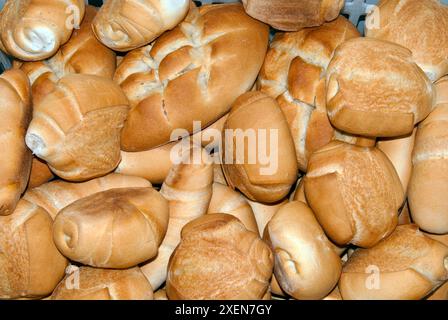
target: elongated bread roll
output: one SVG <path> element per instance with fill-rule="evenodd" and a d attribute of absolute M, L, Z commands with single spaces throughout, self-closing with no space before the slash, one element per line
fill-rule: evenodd
<path fill-rule="evenodd" d="M 34 157 L 33 156 L 30 176 L 28 184 L 28 190 L 39 186 L 53 179 L 55 177 L 54 176 L 46 163 L 40 159 L 36 157 Z"/>
<path fill-rule="evenodd" d="M 196 219 L 187 224 L 182 230 L 182 239 L 169 261 L 166 289 L 169 299 L 180 300 L 201 299 L 212 300 L 216 299 L 223 300 L 229 299 L 233 300 L 244 299 L 242 300 L 260 299 L 267 293 L 274 262 L 273 255 L 268 245 L 259 238 L 257 234 L 248 231 L 238 219 L 230 215 L 224 214 L 211 214 Z"/>
<path fill-rule="evenodd" d="M 91 75 L 72 74 L 62 78 L 51 93 L 34 108 L 33 118 L 27 132 L 26 143 L 35 155 L 47 162 L 52 171 L 62 178 L 72 181 L 82 181 L 104 175 L 114 170 L 120 161 L 120 131 L 126 118 L 128 110 L 128 101 L 120 88 L 109 79 Z"/>
<path fill-rule="evenodd" d="M 52 219 L 46 211 L 38 206 L 22 199 L 18 204 L 14 212 L 8 216 L 0 216 L 0 299 L 33 298 L 39 298 L 48 296 L 63 277 L 67 261 L 56 248 L 52 238 Z"/>
<path fill-rule="evenodd" d="M 391 236 L 383 240 L 373 248 L 356 250 L 344 266 L 342 275 L 338 286 L 344 300 L 361 299 L 422 299 L 432 291 L 448 280 L 448 247 L 437 241 L 433 240 L 421 233 L 415 225 L 398 226 Z"/>
<path fill-rule="evenodd" d="M 206 214 L 212 195 L 213 171 L 213 167 L 208 155 L 204 149 L 197 147 L 193 147 L 190 152 L 184 155 L 181 163 L 175 165 L 171 168 L 167 177 L 161 188 L 160 193 L 168 200 L 169 206 L 169 218 L 168 229 L 159 250 L 158 254 L 156 258 L 141 266 L 142 271 L 150 282 L 153 289 L 157 290 L 166 279 L 168 262 L 172 253 L 180 241 L 181 230 L 187 223 L 194 219 Z"/>
<path fill-rule="evenodd" d="M 129 52 L 115 72 L 115 80 L 123 89 L 131 104 L 131 110 L 122 133 L 121 145 L 124 151 L 144 151 L 169 142 L 174 129 L 183 129 L 184 135 L 193 133 L 194 121 L 201 121 L 202 128 L 216 121 L 229 111 L 231 105 L 239 95 L 251 89 L 261 68 L 268 44 L 269 27 L 246 15 L 241 4 L 223 4 L 221 5 L 208 5 L 192 9 L 184 22 L 171 31 L 164 34 L 151 45 Z"/>
<path fill-rule="evenodd" d="M 42 185 L 38 187 L 29 190 L 24 194 L 23 198 L 30 202 L 35 204 L 45 209 L 50 215 L 54 219 L 60 210 L 78 200 L 99 192 L 117 188 L 140 188 L 151 187 L 151 183 L 142 178 L 112 173 L 103 177 L 90 180 L 86 182 L 78 183 L 73 183 L 60 180 L 56 180 Z"/>
<path fill-rule="evenodd" d="M 75 267 L 72 273 L 68 274 L 58 285 L 51 296 L 51 300 L 153 300 L 153 291 L 150 285 L 138 267 L 122 270 L 98 269 L 99 268 L 81 267 L 79 268 Z"/>
<path fill-rule="evenodd" d="M 60 46 L 68 41 L 75 27 L 78 27 L 84 16 L 85 10 L 85 0 L 8 0 L 0 14 L 0 42 L 4 50 L 11 55 L 19 59 L 27 61 L 34 61 L 46 59 L 56 53 Z"/>
<path fill-rule="evenodd" d="M 24 191 L 27 185 L 31 167 L 32 156 L 24 141 L 26 131 L 32 116 L 32 109 L 30 95 L 30 87 L 29 82 L 24 73 L 18 70 L 10 70 L 0 75 L 0 109 L 2 116 L 0 120 L 0 132 L 2 151 L 4 156 L 1 167 L 2 171 L 0 182 L 0 215 L 5 215 L 12 214 L 21 195 Z"/>
<path fill-rule="evenodd" d="M 101 8 L 98 15 L 95 19 L 93 29 L 99 40 L 104 44 L 114 50 L 121 51 L 128 51 L 142 46 L 151 42 L 164 32 L 175 27 L 187 15 L 190 4 L 190 0 L 108 0 Z"/>

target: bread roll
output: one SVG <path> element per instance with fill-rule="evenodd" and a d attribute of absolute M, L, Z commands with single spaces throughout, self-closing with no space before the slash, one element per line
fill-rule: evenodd
<path fill-rule="evenodd" d="M 268 245 L 260 239 L 257 234 L 248 231 L 238 219 L 232 216 L 224 214 L 210 214 L 192 221 L 183 228 L 181 241 L 171 257 L 169 263 L 166 290 L 170 300 L 255 300 L 260 299 L 267 293 L 274 262 L 273 255 Z"/>
<path fill-rule="evenodd" d="M 366 18 L 366 36 L 393 42 L 401 45 L 411 50 L 414 61 L 423 69 L 429 78 L 433 81 L 437 80 L 448 73 L 448 35 L 446 31 L 448 27 L 448 7 L 439 0 L 380 0 L 377 10 L 371 12 Z"/>
<path fill-rule="evenodd" d="M 223 152 L 223 171 L 230 187 L 239 189 L 245 196 L 254 201 L 269 203 L 274 203 L 286 197 L 297 178 L 298 171 L 293 142 L 286 120 L 279 106 L 275 100 L 262 92 L 248 92 L 239 97 L 233 105 L 224 127 L 225 134 Z"/>
<path fill-rule="evenodd" d="M 218 213 L 223 213 L 231 215 L 239 219 L 248 230 L 259 234 L 257 223 L 251 207 L 244 196 L 243 196 L 238 192 L 227 186 L 215 182 L 213 185 L 213 193 L 207 213 L 209 214 Z"/>
<path fill-rule="evenodd" d="M 420 68 L 413 61 L 412 54 L 408 49 L 392 43 L 370 38 L 357 38 L 345 42 L 337 48 L 327 70 L 326 78 L 327 84 L 327 110 L 330 121 L 337 128 L 347 133 L 371 137 L 397 137 L 412 133 L 415 125 L 427 117 L 433 106 L 433 88 L 431 82 Z"/>
<path fill-rule="evenodd" d="M 32 161 L 31 170 L 30 176 L 28 184 L 28 190 L 39 186 L 53 179 L 55 177 L 54 176 L 48 166 L 45 162 L 36 157 L 33 157 Z"/>
<path fill-rule="evenodd" d="M 8 0 L 0 14 L 0 41 L 4 50 L 9 54 L 19 59 L 27 61 L 36 61 L 45 59 L 55 54 L 59 47 L 68 41 L 73 31 L 83 19 L 85 11 L 85 0 Z"/>
<path fill-rule="evenodd" d="M 145 0 L 141 1 L 135 0 L 108 0 L 101 8 L 98 15 L 95 19 L 93 29 L 99 40 L 108 47 L 118 51 L 128 51 L 142 46 L 151 42 L 164 32 L 173 28 L 184 19 L 188 12 L 190 0 Z"/>
<path fill-rule="evenodd" d="M 81 267 L 76 269 L 73 273 L 66 276 L 59 284 L 51 296 L 51 300 L 153 300 L 153 292 L 150 285 L 138 267 L 122 270 L 99 269 L 87 267 Z"/>
<path fill-rule="evenodd" d="M 338 286 L 344 300 L 360 299 L 361 300 L 372 299 L 376 300 L 421 299 L 448 279 L 448 247 L 437 241 L 433 240 L 421 233 L 415 225 L 398 226 L 391 236 L 383 240 L 373 248 L 356 250 L 344 266 L 342 275 Z"/>
<path fill-rule="evenodd" d="M 128 112 L 128 101 L 120 88 L 109 79 L 91 75 L 72 74 L 62 78 L 56 85 L 55 90 L 48 94 L 44 100 L 34 107 L 33 119 L 28 129 L 26 137 L 26 143 L 36 156 L 46 161 L 53 172 L 64 179 L 72 181 L 82 181 L 104 175 L 114 170 L 120 161 L 120 132 Z"/>
<path fill-rule="evenodd" d="M 53 242 L 52 235 L 52 219 L 44 209 L 27 201 L 22 199 L 18 204 L 14 212 L 8 216 L 0 216 L 0 299 L 35 298 L 46 297 L 51 293 L 63 276 L 67 261 L 59 252 Z"/>
<path fill-rule="evenodd" d="M 185 135 L 193 131 L 194 121 L 201 121 L 201 126 L 205 127 L 217 120 L 229 111 L 231 105 L 239 95 L 251 89 L 263 62 L 268 43 L 269 28 L 246 15 L 241 4 L 223 4 L 221 5 L 208 5 L 192 9 L 184 22 L 171 31 L 164 34 L 151 45 L 132 51 L 127 54 L 115 73 L 115 80 L 123 89 L 131 104 L 131 110 L 122 133 L 121 145 L 124 151 L 142 151 L 147 150 L 169 142 L 173 129 L 185 129 Z"/>
<path fill-rule="evenodd" d="M 45 209 L 50 215 L 54 219 L 60 210 L 78 200 L 89 196 L 99 192 L 117 188 L 146 188 L 151 187 L 151 183 L 142 178 L 123 175 L 113 173 L 100 178 L 93 179 L 86 182 L 78 183 L 72 183 L 60 180 L 56 180 L 42 185 L 38 187 L 29 190 L 24 194 L 23 198 L 30 202 L 35 204 Z"/>
<path fill-rule="evenodd" d="M 128 188 L 112 189 L 94 194 L 76 201 L 60 211 L 54 220 L 53 235 L 55 243 L 62 254 L 71 260 L 95 267 L 120 269 L 133 267 L 156 256 L 160 245 L 165 235 L 168 224 L 168 203 L 157 191 L 150 188 Z"/>
<path fill-rule="evenodd" d="M 12 214 L 21 195 L 24 191 L 27 185 L 31 167 L 32 155 L 25 144 L 24 137 L 32 115 L 32 108 L 30 98 L 30 88 L 28 80 L 22 71 L 15 70 L 10 70 L 0 75 L 0 109 L 2 116 L 0 120 L 0 132 L 2 151 L 4 156 L 1 167 L 2 171 L 0 182 L 0 216 Z"/>
<path fill-rule="evenodd" d="M 96 8 L 92 6 L 87 6 L 85 16 L 80 26 L 80 29 L 74 31 L 69 41 L 58 50 L 57 53 L 47 60 L 34 62 L 25 62 L 20 67 L 28 76 L 32 85 L 33 101 L 35 105 L 40 103 L 49 93 L 55 89 L 56 84 L 62 77 L 72 73 L 96 75 L 112 79 L 115 71 L 116 61 L 115 53 L 111 50 L 101 44 L 95 37 L 91 29 L 92 21 L 96 14 Z"/>
<path fill-rule="evenodd" d="M 448 96 L 446 93 L 448 90 L 448 77 L 444 77 L 436 83 L 437 101 L 436 107 L 432 113 L 419 125 L 412 157 L 413 169 L 409 187 L 408 198 L 411 213 L 413 221 L 422 229 L 428 232 L 440 234 L 448 233 L 448 200 L 447 196 L 448 188 L 448 138 L 446 126 L 448 125 Z"/>
<path fill-rule="evenodd" d="M 189 153 L 185 154 L 181 163 L 175 165 L 171 168 L 167 177 L 160 191 L 169 204 L 169 218 L 168 229 L 159 250 L 157 257 L 141 267 L 142 271 L 150 282 L 153 289 L 156 290 L 165 282 L 166 278 L 168 262 L 172 253 L 180 241 L 180 236 L 182 228 L 190 221 L 201 216 L 206 214 L 212 195 L 213 169 L 209 158 L 205 150 L 195 146 Z"/>
<path fill-rule="evenodd" d="M 341 259 L 333 249 L 333 245 L 329 241 L 310 208 L 302 202 L 294 201 L 283 206 L 274 216 L 267 225 L 264 238 L 268 241 L 274 253 L 275 260 L 274 273 L 282 289 L 294 298 L 299 300 L 322 299 L 331 292 L 338 282 L 342 268 Z"/>
<path fill-rule="evenodd" d="M 380 151 L 376 148 L 365 148 L 334 141 L 319 150 L 312 155 L 309 162 L 308 172 L 304 179 L 306 199 L 329 238 L 338 245 L 342 246 L 350 243 L 362 247 L 371 247 L 390 234 L 397 227 L 398 211 L 404 201 L 404 195 L 398 175 L 389 159 Z"/>

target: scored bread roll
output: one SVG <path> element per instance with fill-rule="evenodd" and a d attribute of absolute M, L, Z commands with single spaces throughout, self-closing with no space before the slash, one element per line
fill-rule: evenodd
<path fill-rule="evenodd" d="M 60 210 L 78 200 L 89 196 L 98 192 L 119 188 L 146 188 L 151 187 L 151 183 L 142 178 L 113 173 L 102 177 L 90 180 L 86 182 L 78 183 L 73 183 L 60 180 L 51 181 L 40 186 L 29 190 L 24 195 L 22 198 L 45 209 L 50 215 L 54 219 Z"/>
<path fill-rule="evenodd" d="M 64 45 L 50 58 L 46 60 L 34 62 L 26 62 L 20 65 L 20 69 L 26 73 L 30 80 L 32 86 L 33 102 L 35 105 L 40 103 L 45 97 L 48 94 L 55 89 L 56 83 L 64 76 L 72 73 L 96 75 L 112 79 L 115 71 L 116 61 L 115 53 L 111 50 L 101 44 L 95 37 L 91 29 L 92 21 L 96 14 L 96 8 L 92 6 L 87 6 L 85 16 L 78 30 L 75 29 L 69 41 Z"/>
<path fill-rule="evenodd" d="M 78 27 L 84 16 L 85 10 L 85 0 L 8 0 L 0 14 L 0 42 L 4 50 L 9 54 L 19 59 L 27 61 L 36 61 L 45 59 L 55 54 L 59 47 L 68 41 L 74 29 Z"/>
<path fill-rule="evenodd" d="M 55 177 L 54 176 L 46 163 L 40 159 L 36 157 L 33 157 L 32 161 L 31 170 L 30 176 L 28 184 L 28 190 L 39 186 L 53 179 Z"/>
<path fill-rule="evenodd" d="M 338 245 L 342 246 L 350 243 L 362 247 L 371 247 L 390 234 L 396 228 L 398 217 L 398 211 L 404 203 L 404 193 L 398 175 L 389 159 L 379 150 L 374 147 L 368 148 L 351 145 L 338 141 L 334 141 L 315 152 L 310 158 L 308 172 L 304 179 L 304 183 L 306 199 L 329 238 Z"/>
<path fill-rule="evenodd" d="M 40 207 L 22 199 L 18 203 L 14 212 L 8 216 L 0 216 L 0 299 L 35 298 L 41 298 L 49 295 L 63 277 L 67 261 L 56 248 L 52 238 L 52 219 L 46 211 Z"/>
<path fill-rule="evenodd" d="M 411 50 L 414 61 L 421 67 L 432 81 L 435 81 L 448 73 L 448 36 L 446 29 L 448 26 L 448 6 L 437 0 L 381 0 L 378 5 L 376 10 L 371 11 L 366 18 L 366 36 L 393 42 L 401 45 Z"/>
<path fill-rule="evenodd" d="M 369 249 L 359 249 L 355 251 L 343 268 L 343 272 L 339 284 L 339 289 L 344 300 L 358 299 L 362 300 L 371 299 L 377 300 L 394 299 L 421 299 L 448 280 L 448 247 L 437 241 L 433 240 L 421 233 L 415 225 L 405 225 L 397 227 L 390 237 L 383 240 L 374 247 Z"/>
<path fill-rule="evenodd" d="M 148 188 L 128 188 L 112 189 L 94 194 L 76 201 L 60 211 L 54 220 L 53 231 L 53 237 L 56 245 L 62 254 L 71 260 L 95 267 L 120 269 L 133 267 L 157 255 L 158 249 L 165 235 L 168 224 L 168 203 L 159 192 L 150 187 Z"/>
<path fill-rule="evenodd" d="M 121 146 L 124 151 L 142 151 L 147 150 L 169 142 L 173 130 L 181 128 L 187 136 L 194 128 L 194 121 L 201 121 L 202 128 L 216 121 L 229 111 L 231 105 L 238 96 L 251 89 L 263 62 L 268 43 L 269 27 L 246 15 L 241 4 L 223 4 L 221 5 L 206 5 L 199 8 L 192 8 L 185 21 L 174 29 L 162 35 L 151 45 L 129 52 L 115 72 L 115 80 L 123 89 L 131 104 L 131 110 L 122 132 Z"/>
<path fill-rule="evenodd" d="M 0 181 L 0 216 L 12 214 L 21 195 L 24 191 L 27 185 L 31 168 L 32 156 L 24 141 L 26 131 L 31 119 L 32 111 L 29 82 L 24 73 L 18 70 L 9 70 L 0 75 L 0 110 L 2 114 L 0 122 L 0 133 L 2 150 L 4 157 L 2 163 L 2 175 Z"/>
<path fill-rule="evenodd" d="M 327 70 L 326 78 L 327 86 L 327 113 L 332 124 L 337 128 L 347 133 L 370 137 L 396 137 L 412 133 L 416 124 L 426 118 L 433 106 L 433 86 L 425 74 L 413 61 L 412 54 L 408 49 L 389 42 L 370 38 L 357 38 L 346 41 L 337 48 Z"/>
<path fill-rule="evenodd" d="M 278 282 L 283 290 L 294 298 L 299 300 L 322 299 L 330 293 L 338 282 L 342 268 L 341 260 L 319 224 L 310 208 L 302 202 L 294 201 L 283 206 L 269 222 L 264 232 L 264 237 L 270 245 L 275 257 L 274 273 Z"/>
<path fill-rule="evenodd" d="M 105 45 L 117 51 L 128 51 L 140 47 L 149 43 L 155 39 L 164 32 L 175 27 L 187 15 L 190 4 L 190 0 L 107 0 L 102 6 L 93 24 L 93 30 L 100 41 Z"/>
<path fill-rule="evenodd" d="M 254 201 L 269 203 L 274 203 L 286 197 L 297 178 L 298 172 L 293 140 L 290 133 L 287 122 L 277 102 L 269 96 L 259 91 L 253 91 L 241 95 L 232 106 L 229 116 L 224 126 L 225 137 L 222 157 L 223 161 L 223 172 L 230 187 L 239 189 L 245 196 Z"/>
<path fill-rule="evenodd" d="M 26 135 L 26 143 L 36 156 L 46 161 L 53 172 L 64 179 L 72 181 L 82 181 L 104 175 L 114 170 L 120 161 L 120 132 L 128 112 L 128 102 L 120 87 L 107 78 L 92 75 L 70 74 L 57 82 L 55 89 L 42 100 L 39 104 L 34 106 L 34 114 Z"/>
<path fill-rule="evenodd" d="M 156 290 L 166 281 L 167 268 L 170 257 L 176 247 L 179 243 L 182 228 L 189 222 L 194 219 L 206 214 L 212 196 L 213 168 L 208 155 L 204 149 L 195 146 L 184 155 L 181 163 L 172 166 L 166 179 L 162 186 L 160 192 L 169 204 L 169 216 L 168 229 L 161 245 L 160 245 L 158 254 L 156 258 L 141 266 L 142 271 L 150 282 L 153 289 Z"/>
<path fill-rule="evenodd" d="M 82 266 L 81 268 L 74 267 L 72 273 L 67 275 L 59 284 L 51 295 L 51 300 L 153 300 L 153 291 L 150 285 L 138 267 L 122 270 L 101 269 Z"/>
<path fill-rule="evenodd" d="M 224 214 L 209 214 L 191 221 L 183 228 L 180 242 L 170 259 L 166 284 L 167 296 L 172 300 L 252 300 L 261 299 L 267 293 L 274 262 L 273 255 L 268 245 L 258 237 L 257 233 L 249 232 L 238 219 L 230 215 Z"/>

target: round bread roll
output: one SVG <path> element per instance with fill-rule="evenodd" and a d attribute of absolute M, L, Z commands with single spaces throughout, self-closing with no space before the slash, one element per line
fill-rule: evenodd
<path fill-rule="evenodd" d="M 36 157 L 33 157 L 32 161 L 31 170 L 30 176 L 28 184 L 28 190 L 39 186 L 53 179 L 55 177 L 46 163 L 40 159 Z"/>
<path fill-rule="evenodd" d="M 52 219 L 46 211 L 38 206 L 22 199 L 18 203 L 14 212 L 8 216 L 0 216 L 0 299 L 36 298 L 49 296 L 63 276 L 67 261 L 56 248 L 52 238 Z"/>
<path fill-rule="evenodd" d="M 51 296 L 51 300 L 153 300 L 153 291 L 150 285 L 138 267 L 122 270 L 98 269 L 97 268 L 83 267 L 78 268 L 73 266 L 74 270 L 63 279 L 56 288 Z"/>
<path fill-rule="evenodd" d="M 166 288 L 169 299 L 174 300 L 255 300 L 263 298 L 268 289 L 274 262 L 273 255 L 268 245 L 259 238 L 255 233 L 248 231 L 238 219 L 230 215 L 224 214 L 210 214 L 191 221 L 182 230 L 181 242 L 173 253 L 169 261 Z"/>
<path fill-rule="evenodd" d="M 297 178 L 298 171 L 293 141 L 285 118 L 276 101 L 262 92 L 247 92 L 239 97 L 233 105 L 228 118 L 224 126 L 223 171 L 230 187 L 239 189 L 245 196 L 254 201 L 269 203 L 274 203 L 286 197 Z"/>
<path fill-rule="evenodd" d="M 120 161 L 120 132 L 129 110 L 127 100 L 120 87 L 107 78 L 90 75 L 72 74 L 62 78 L 51 93 L 34 108 L 33 118 L 26 134 L 26 143 L 36 156 L 46 161 L 53 172 L 64 179 L 72 181 L 82 181 L 104 175 L 114 170 Z"/>
<path fill-rule="evenodd" d="M 18 70 L 10 70 L 0 75 L 0 109 L 2 116 L 0 120 L 0 133 L 2 150 L 4 157 L 1 166 L 2 174 L 0 180 L 0 215 L 8 215 L 13 213 L 21 194 L 25 191 L 30 173 L 31 167 L 32 157 L 31 153 L 25 144 L 24 137 L 32 115 L 32 111 L 29 82 L 25 74 Z"/>
<path fill-rule="evenodd" d="M 264 238 L 268 241 L 274 254 L 275 261 L 274 272 L 277 280 L 284 291 L 296 299 L 300 300 L 321 299 L 328 295 L 338 283 L 342 268 L 341 260 L 334 250 L 310 208 L 302 202 L 294 201 L 283 206 L 274 216 L 267 225 Z"/>
<path fill-rule="evenodd" d="M 177 27 L 158 38 L 153 44 L 130 52 L 126 56 L 115 73 L 115 80 L 123 89 L 131 104 L 131 110 L 122 132 L 121 149 L 131 152 L 148 150 L 168 142 L 175 129 L 183 129 L 184 134 L 193 133 L 194 121 L 200 121 L 203 128 L 221 118 L 228 110 L 238 96 L 252 88 L 263 62 L 268 45 L 269 27 L 246 15 L 241 4 L 223 4 L 221 5 L 207 5 L 192 9 L 186 19 Z"/>
<path fill-rule="evenodd" d="M 156 256 L 160 245 L 165 235 L 168 225 L 168 203 L 159 192 L 151 188 L 121 188 L 103 191 L 81 199 L 71 204 L 60 211 L 54 220 L 53 237 L 56 245 L 62 254 L 71 260 L 95 267 L 120 269 L 133 267 Z"/>
<path fill-rule="evenodd" d="M 414 61 L 423 69 L 429 78 L 433 81 L 437 80 L 448 73 L 448 35 L 446 31 L 448 27 L 448 7 L 439 0 L 381 0 L 378 5 L 377 9 L 370 12 L 366 18 L 366 36 L 393 42 L 401 45 L 411 50 Z"/>
<path fill-rule="evenodd" d="M 386 238 L 373 248 L 356 250 L 344 266 L 342 275 L 339 284 L 339 289 L 344 300 L 358 299 L 363 300 L 370 299 L 379 300 L 399 300 L 422 299 L 448 279 L 448 247 L 437 241 L 433 240 L 421 233 L 415 225 L 405 225 L 397 227 L 390 237 Z"/>
<path fill-rule="evenodd" d="M 110 48 L 117 51 L 128 51 L 150 43 L 164 32 L 173 28 L 184 19 L 188 12 L 190 4 L 190 0 L 109 0 L 103 4 L 93 24 L 93 29 L 96 35 L 101 42 Z"/>
<path fill-rule="evenodd" d="M 85 0 L 7 0 L 3 9 L 0 13 L 0 38 L 1 48 L 11 55 L 19 59 L 27 61 L 36 61 L 45 59 L 55 54 L 59 47 L 68 41 L 74 29 L 79 25 L 83 18 L 85 13 Z"/>
<path fill-rule="evenodd" d="M 447 133 L 448 115 L 448 77 L 444 77 L 436 83 L 437 100 L 436 107 L 432 113 L 419 125 L 412 157 L 413 169 L 409 187 L 408 198 L 412 219 L 419 227 L 425 231 L 438 234 L 443 234 L 448 233 L 448 201 L 447 197 L 448 187 L 448 137 Z"/>
<path fill-rule="evenodd" d="M 85 16 L 78 30 L 75 29 L 69 41 L 58 50 L 56 54 L 46 60 L 34 62 L 24 62 L 20 67 L 28 76 L 32 86 L 33 102 L 35 105 L 40 103 L 50 92 L 54 90 L 57 82 L 63 77 L 71 73 L 96 75 L 112 79 L 116 68 L 116 56 L 114 52 L 101 44 L 95 37 L 91 29 L 92 21 L 96 14 L 96 8 L 92 6 L 87 6 Z"/>
<path fill-rule="evenodd" d="M 327 70 L 326 78 L 327 84 L 327 110 L 330 121 L 337 128 L 347 133 L 371 137 L 396 137 L 411 134 L 415 125 L 427 117 L 433 106 L 433 88 L 431 82 L 413 60 L 412 54 L 408 49 L 389 42 L 370 38 L 356 38 L 345 42 L 337 48 Z"/>
<path fill-rule="evenodd" d="M 371 247 L 390 234 L 397 227 L 398 211 L 404 203 L 404 193 L 398 175 L 389 159 L 377 148 L 366 148 L 335 141 L 314 153 L 310 158 L 308 172 L 304 179 L 304 183 L 306 199 L 329 238 L 338 245 L 342 246 L 350 243 L 362 247 Z"/>

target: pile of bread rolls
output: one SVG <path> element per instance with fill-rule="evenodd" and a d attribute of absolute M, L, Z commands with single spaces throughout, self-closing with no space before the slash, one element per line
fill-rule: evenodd
<path fill-rule="evenodd" d="M 448 80 L 448 7 L 435 0 L 381 0 L 366 17 L 365 37 L 341 14 L 344 0 L 298 0 L 290 1 L 244 0 L 240 3 L 201 5 L 188 0 L 108 0 L 100 9 L 85 4 L 85 0 L 8 0 L 0 13 L 0 49 L 13 59 L 13 68 L 0 75 L 0 135 L 5 158 L 1 163 L 0 194 L 0 299 L 96 299 L 117 300 L 140 299 L 296 299 L 300 300 L 403 299 L 448 300 Z M 240 139 L 237 133 L 275 132 L 275 138 L 259 135 Z M 257 156 L 248 162 L 251 153 L 268 155 L 269 163 Z"/>

